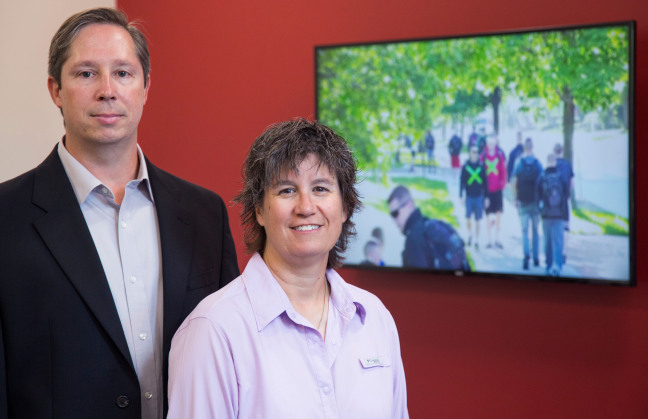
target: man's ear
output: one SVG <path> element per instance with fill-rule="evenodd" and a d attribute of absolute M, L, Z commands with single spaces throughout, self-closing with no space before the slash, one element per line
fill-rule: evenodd
<path fill-rule="evenodd" d="M 60 95 L 61 88 L 59 84 L 52 76 L 48 76 L 47 83 L 49 92 L 52 99 L 55 105 L 60 109 L 62 108 L 62 103 Z"/>
<path fill-rule="evenodd" d="M 146 104 L 148 96 L 149 89 L 151 84 L 151 79 L 150 72 L 147 76 L 146 85 L 144 89 L 145 90 L 144 95 L 144 104 Z"/>

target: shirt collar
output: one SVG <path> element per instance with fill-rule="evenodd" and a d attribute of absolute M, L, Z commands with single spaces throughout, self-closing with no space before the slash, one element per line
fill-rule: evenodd
<path fill-rule="evenodd" d="M 249 297 L 257 325 L 257 330 L 261 331 L 272 321 L 283 313 L 295 311 L 287 296 L 268 268 L 260 254 L 256 252 L 248 263 L 242 275 L 242 279 Z M 361 301 L 363 295 L 351 295 L 349 288 L 342 278 L 333 269 L 329 269 L 326 273 L 331 289 L 330 302 L 344 319 L 350 320 L 357 314 L 364 325 L 366 313 L 365 306 Z"/>
<path fill-rule="evenodd" d="M 423 218 L 423 216 L 419 208 L 416 208 L 407 220 L 405 224 L 405 229 L 404 229 L 406 232 L 412 229 L 412 228 L 415 224 L 419 222 L 419 220 Z"/>
<path fill-rule="evenodd" d="M 74 157 L 69 152 L 64 146 L 63 139 L 58 144 L 57 151 L 67 175 L 72 185 L 75 194 L 80 205 L 84 203 L 90 193 L 99 186 L 103 186 L 102 182 L 98 179 Z M 137 144 L 137 149 L 139 165 L 138 175 L 135 180 L 146 185 L 149 198 L 154 201 L 149 179 L 146 162 L 141 148 Z"/>
<path fill-rule="evenodd" d="M 356 292 L 352 292 L 352 288 L 348 285 L 336 271 L 332 269 L 328 269 L 326 275 L 331 288 L 330 302 L 346 320 L 351 320 L 357 313 L 363 325 L 365 323 L 366 311 L 365 309 L 366 303 L 363 303 L 363 295 Z"/>

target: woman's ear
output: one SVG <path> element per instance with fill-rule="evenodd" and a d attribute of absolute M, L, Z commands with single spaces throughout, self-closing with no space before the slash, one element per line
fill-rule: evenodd
<path fill-rule="evenodd" d="M 262 227 L 266 226 L 264 225 L 263 216 L 263 210 L 261 206 L 257 206 L 255 210 L 256 215 L 256 219 L 259 225 L 261 225 Z"/>

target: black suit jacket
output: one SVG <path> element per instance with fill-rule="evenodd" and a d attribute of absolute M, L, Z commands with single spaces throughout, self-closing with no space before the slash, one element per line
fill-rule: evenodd
<path fill-rule="evenodd" d="M 55 148 L 43 163 L 33 170 L 0 185 L 0 418 L 139 418 L 141 414 L 140 388 L 114 302 L 97 252 L 79 205 Z M 224 202 L 215 193 L 180 179 L 155 167 L 146 160 L 157 213 L 161 243 L 164 297 L 163 339 L 165 407 L 169 348 L 175 330 L 198 302 L 239 275 L 236 255 Z"/>

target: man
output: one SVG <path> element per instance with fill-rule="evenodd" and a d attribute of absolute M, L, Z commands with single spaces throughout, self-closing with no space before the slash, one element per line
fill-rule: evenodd
<path fill-rule="evenodd" d="M 496 136 L 490 136 L 487 141 L 487 145 L 479 160 L 485 165 L 488 185 L 488 198 L 489 204 L 486 208 L 486 217 L 488 241 L 487 248 L 493 248 L 492 233 L 493 227 L 495 236 L 494 247 L 502 249 L 503 247 L 500 241 L 500 231 L 501 215 L 503 211 L 503 190 L 506 185 L 506 168 L 505 155 L 498 146 Z"/>
<path fill-rule="evenodd" d="M 565 192 L 568 188 L 568 186 L 561 177 L 556 168 L 556 155 L 552 153 L 547 156 L 547 165 L 544 173 L 540 175 L 537 183 L 536 194 L 538 205 L 543 221 L 543 229 L 545 244 L 545 252 L 547 267 L 546 269 L 547 275 L 555 276 L 559 276 L 561 272 L 563 264 L 564 226 L 564 219 L 567 208 L 567 203 L 565 197 Z"/>
<path fill-rule="evenodd" d="M 512 178 L 512 174 L 514 170 L 517 163 L 518 158 L 524 153 L 523 138 L 522 132 L 518 131 L 516 136 L 517 140 L 516 145 L 511 151 L 507 163 L 507 169 L 508 181 L 510 182 Z"/>
<path fill-rule="evenodd" d="M 486 128 L 482 126 L 482 127 L 479 128 L 479 133 L 477 139 L 477 145 L 479 149 L 479 154 L 481 155 L 484 151 L 486 147 L 487 143 L 487 139 L 488 137 L 486 133 Z"/>
<path fill-rule="evenodd" d="M 452 226 L 439 220 L 430 219 L 422 215 L 420 209 L 416 208 L 409 191 L 405 186 L 399 185 L 392 192 L 387 200 L 390 213 L 396 224 L 406 237 L 405 246 L 402 254 L 403 262 L 403 267 L 416 268 L 470 271 L 470 267 L 465 255 L 463 241 Z"/>
<path fill-rule="evenodd" d="M 50 48 L 48 87 L 53 101 L 62 111 L 65 135 L 41 166 L 0 185 L 0 418 L 162 418 L 165 412 L 168 353 L 173 333 L 198 302 L 240 274 L 223 201 L 216 194 L 175 177 L 155 167 L 143 155 L 137 143 L 137 129 L 150 86 L 149 53 L 144 35 L 118 10 L 101 8 L 82 12 L 69 18 L 54 36 Z"/>
<path fill-rule="evenodd" d="M 571 163 L 567 159 L 563 158 L 563 144 L 557 143 L 554 147 L 554 153 L 556 156 L 556 169 L 563 181 L 563 182 L 569 186 L 565 192 L 566 196 L 567 208 L 565 212 L 564 225 L 564 231 L 563 264 L 566 263 L 566 254 L 565 250 L 567 245 L 570 229 L 569 217 L 570 213 L 570 205 L 569 205 L 573 189 L 573 180 L 574 174 Z"/>
<path fill-rule="evenodd" d="M 468 239 L 467 246 L 471 245 L 473 236 L 472 232 L 471 219 L 474 214 L 475 224 L 475 235 L 474 246 L 477 251 L 479 247 L 479 224 L 482 217 L 485 204 L 486 195 L 488 191 L 488 187 L 486 175 L 486 170 L 483 163 L 479 161 L 478 146 L 471 146 L 469 152 L 469 159 L 464 165 L 461 170 L 459 195 L 466 210 L 466 221 L 468 229 Z"/>
<path fill-rule="evenodd" d="M 543 170 L 541 164 L 533 154 L 533 143 L 531 138 L 526 138 L 524 145 L 524 153 L 515 167 L 512 176 L 511 182 L 515 204 L 518 210 L 522 228 L 523 256 L 523 269 L 528 271 L 531 252 L 533 253 L 534 266 L 539 266 L 539 237 L 538 233 L 539 215 L 535 194 L 537 181 Z M 529 222 L 531 225 L 531 233 L 532 241 L 530 247 L 529 238 Z"/>
<path fill-rule="evenodd" d="M 376 240 L 372 238 L 365 243 L 364 250 L 365 259 L 359 265 L 368 266 L 384 266 L 384 263 L 382 261 L 381 248 L 381 244 Z"/>
<path fill-rule="evenodd" d="M 461 168 L 460 160 L 460 156 L 461 150 L 463 148 L 463 144 L 461 138 L 455 133 L 451 138 L 448 145 L 448 149 L 451 159 L 451 168 Z"/>
<path fill-rule="evenodd" d="M 435 166 L 434 154 L 435 144 L 435 139 L 429 128 L 426 132 L 424 139 L 425 141 L 425 148 L 427 152 L 427 160 L 426 160 L 428 168 L 434 168 Z"/>

